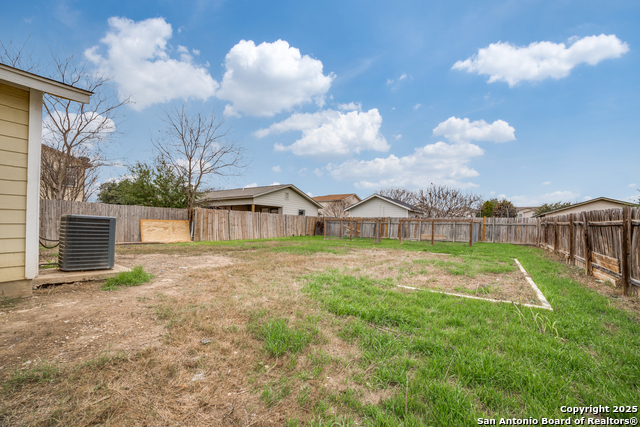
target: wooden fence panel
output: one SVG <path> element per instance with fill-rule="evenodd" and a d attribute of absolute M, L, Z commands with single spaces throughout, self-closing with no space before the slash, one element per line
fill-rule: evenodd
<path fill-rule="evenodd" d="M 115 205 L 96 203 L 42 199 L 40 203 L 40 236 L 45 239 L 52 240 L 59 240 L 60 219 L 62 215 L 67 214 L 109 216 L 116 217 L 116 242 L 140 242 L 140 219 L 163 219 L 188 220 L 187 209 L 177 209 L 134 206 Z"/>

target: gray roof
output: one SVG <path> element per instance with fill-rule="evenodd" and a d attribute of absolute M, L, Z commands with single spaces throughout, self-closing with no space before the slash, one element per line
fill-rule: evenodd
<path fill-rule="evenodd" d="M 412 205 L 402 201 L 378 194 L 377 195 L 377 196 L 387 200 L 394 203 L 398 204 L 412 211 L 418 212 L 422 212 L 420 209 L 415 206 Z"/>
<path fill-rule="evenodd" d="M 573 208 L 590 204 L 599 201 L 605 201 L 620 205 L 622 207 L 627 206 L 631 207 L 636 205 L 632 203 L 618 200 L 605 197 L 600 197 L 573 204 L 569 206 L 545 212 L 539 215 L 534 216 L 537 217 L 543 217 L 549 214 L 554 213 Z"/>
<path fill-rule="evenodd" d="M 345 210 L 349 210 L 361 204 L 365 203 L 373 197 L 377 197 L 382 199 L 413 212 L 423 213 L 420 209 L 414 206 L 402 201 L 378 194 L 373 194 L 365 199 L 346 208 Z"/>
<path fill-rule="evenodd" d="M 285 185 L 278 185 L 255 187 L 249 187 L 234 189 L 214 191 L 206 193 L 199 198 L 202 200 L 210 200 L 234 198 L 240 198 L 253 197 L 291 186 L 290 185 Z"/>
<path fill-rule="evenodd" d="M 266 194 L 286 188 L 291 188 L 302 196 L 309 200 L 313 204 L 320 208 L 324 207 L 314 200 L 312 198 L 292 184 L 278 184 L 280 185 L 275 185 L 256 187 L 249 187 L 225 190 L 214 191 L 206 193 L 199 198 L 198 202 L 204 202 L 208 201 L 232 199 L 252 198 Z"/>

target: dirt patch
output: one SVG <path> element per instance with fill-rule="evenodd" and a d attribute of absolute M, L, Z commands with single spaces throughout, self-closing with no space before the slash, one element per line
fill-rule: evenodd
<path fill-rule="evenodd" d="M 73 362 L 90 358 L 107 350 L 132 352 L 159 345 L 164 329 L 149 306 L 155 303 L 158 293 L 169 294 L 179 292 L 185 272 L 198 269 L 218 269 L 232 264 L 232 258 L 219 256 L 183 257 L 172 255 L 141 255 L 137 256 L 118 256 L 116 262 L 130 267 L 140 265 L 156 276 L 151 282 L 142 286 L 123 289 L 113 292 L 101 291 L 101 282 L 81 282 L 47 287 L 35 290 L 32 298 L 18 301 L 14 307 L 0 308 L 0 370 L 46 360 L 57 362 Z"/>

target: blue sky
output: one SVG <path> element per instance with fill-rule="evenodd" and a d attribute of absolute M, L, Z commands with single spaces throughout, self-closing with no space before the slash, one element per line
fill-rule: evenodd
<path fill-rule="evenodd" d="M 357 192 L 362 198 L 383 187 L 400 186 L 415 189 L 434 183 L 455 186 L 489 197 L 505 196 L 521 206 L 560 201 L 580 201 L 601 196 L 627 200 L 639 196 L 640 72 L 640 6 L 637 2 L 567 1 L 332 2 L 166 1 L 89 2 L 54 1 L 5 4 L 0 21 L 0 38 L 21 41 L 28 37 L 36 55 L 46 58 L 48 46 L 83 55 L 93 68 L 108 73 L 120 94 L 132 96 L 136 103 L 123 109 L 125 120 L 117 125 L 120 135 L 113 137 L 111 155 L 127 163 L 150 160 L 154 156 L 150 138 L 158 130 L 163 109 L 184 103 L 191 112 L 218 112 L 233 129 L 234 138 L 245 147 L 252 164 L 243 176 L 209 183 L 226 188 L 289 182 L 314 195 Z M 125 174 L 125 168 L 113 167 L 102 171 L 101 180 Z"/>

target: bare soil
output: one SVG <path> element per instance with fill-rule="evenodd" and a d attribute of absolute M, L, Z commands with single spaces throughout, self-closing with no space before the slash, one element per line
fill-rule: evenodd
<path fill-rule="evenodd" d="M 358 347 L 343 341 L 336 335 L 344 321 L 330 316 L 302 293 L 301 276 L 331 268 L 348 274 L 397 279 L 397 283 L 456 292 L 456 288 L 474 291 L 482 284 L 491 283 L 493 298 L 530 299 L 527 282 L 518 280 L 520 272 L 492 277 L 478 276 L 474 278 L 448 275 L 431 266 L 414 262 L 423 259 L 444 259 L 445 255 L 422 252 L 405 252 L 379 249 L 354 250 L 345 254 L 320 253 L 309 255 L 275 253 L 267 249 L 189 248 L 157 247 L 157 253 L 144 253 L 155 249 L 119 248 L 116 263 L 131 267 L 139 265 L 156 277 L 149 284 L 107 292 L 101 290 L 101 282 L 74 283 L 36 290 L 32 299 L 15 301 L 0 308 L 0 377 L 8 378 L 18 371 L 53 363 L 64 374 L 51 381 L 19 385 L 0 407 L 0 425 L 25 425 L 56 423 L 63 425 L 280 425 L 292 417 L 310 418 L 314 403 L 334 393 L 354 392 L 362 402 L 377 403 L 394 392 L 372 388 L 367 382 L 367 366 L 361 362 Z M 296 322 L 311 316 L 316 318 L 321 337 L 299 356 L 269 357 L 247 326 L 257 311 Z M 281 397 L 272 402 L 264 396 L 267 389 Z"/>

